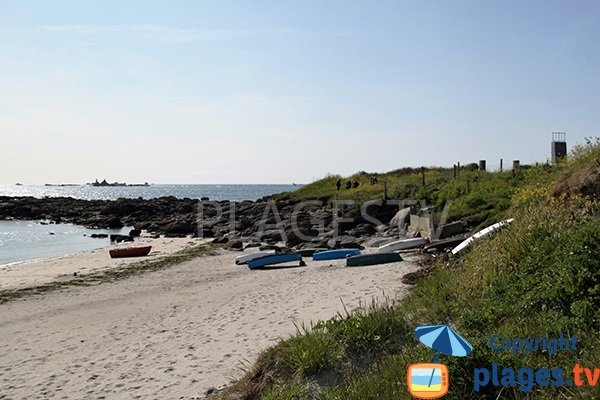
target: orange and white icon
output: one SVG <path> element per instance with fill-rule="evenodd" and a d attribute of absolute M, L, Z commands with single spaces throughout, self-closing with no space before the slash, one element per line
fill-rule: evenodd
<path fill-rule="evenodd" d="M 447 366 L 443 364 L 435 363 L 413 363 L 408 366 L 407 375 L 407 386 L 410 393 L 414 398 L 423 399 L 437 399 L 447 395 L 449 388 L 449 376 Z"/>

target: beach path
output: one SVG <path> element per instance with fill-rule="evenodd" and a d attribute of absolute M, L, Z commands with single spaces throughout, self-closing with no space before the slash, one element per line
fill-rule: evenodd
<path fill-rule="evenodd" d="M 0 305 L 0 399 L 186 399 L 201 398 L 209 387 L 221 387 L 240 375 L 241 361 L 252 362 L 261 350 L 294 333 L 294 323 L 308 323 L 332 317 L 345 306 L 350 310 L 375 298 L 404 296 L 409 288 L 400 281 L 403 275 L 418 269 L 415 258 L 407 257 L 405 262 L 362 268 L 343 268 L 343 261 L 313 263 L 301 268 L 253 271 L 232 262 L 237 253 L 219 252 L 165 269 L 98 286 L 72 288 L 17 300 Z"/>

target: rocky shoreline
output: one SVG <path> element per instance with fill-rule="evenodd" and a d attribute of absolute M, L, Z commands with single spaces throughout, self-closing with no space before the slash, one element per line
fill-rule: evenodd
<path fill-rule="evenodd" d="M 367 207 L 345 203 L 341 205 L 314 201 L 273 200 L 267 199 L 240 202 L 199 200 L 186 198 L 166 197 L 151 199 L 86 200 L 62 197 L 51 198 L 15 197 L 0 196 L 0 219 L 37 220 L 46 220 L 50 223 L 71 223 L 93 228 L 120 228 L 124 226 L 134 226 L 136 231 L 144 230 L 156 235 L 171 237 L 197 236 L 211 238 L 231 249 L 242 249 L 246 247 L 266 247 L 284 243 L 287 248 L 325 247 L 334 248 L 359 248 L 365 245 L 376 245 L 378 240 L 389 239 L 400 235 L 411 236 L 424 235 L 412 218 L 417 207 L 402 207 L 396 202 L 374 202 Z M 461 225 L 456 233 L 460 233 L 465 227 Z"/>

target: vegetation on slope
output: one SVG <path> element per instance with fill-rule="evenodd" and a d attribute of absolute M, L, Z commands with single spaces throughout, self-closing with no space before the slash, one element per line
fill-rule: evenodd
<path fill-rule="evenodd" d="M 276 196 L 281 199 L 310 200 L 318 199 L 323 201 L 340 200 L 352 200 L 359 204 L 371 200 L 381 200 L 385 198 L 397 200 L 418 200 L 442 210 L 447 201 L 452 201 L 448 217 L 450 222 L 463 219 L 469 225 L 476 226 L 497 220 L 501 214 L 510 207 L 510 199 L 513 193 L 523 186 L 529 166 L 524 166 L 517 171 L 491 172 L 479 171 L 474 163 L 457 169 L 456 177 L 453 169 L 435 167 L 422 169 L 406 168 L 378 175 L 378 181 L 374 184 L 368 183 L 371 175 L 364 172 L 345 178 L 338 175 L 331 175 L 307 185 L 294 192 L 284 193 Z M 345 184 L 348 180 L 360 182 L 359 188 L 345 189 Z M 342 180 L 342 188 L 338 191 L 336 187 L 337 178 Z M 547 166 L 538 168 L 552 168 Z"/>
<path fill-rule="evenodd" d="M 522 176 L 523 182 L 515 191 L 508 213 L 516 221 L 502 232 L 474 245 L 472 250 L 459 261 L 438 262 L 432 275 L 418 281 L 408 297 L 400 302 L 389 301 L 385 304 L 372 304 L 318 324 L 310 329 L 301 328 L 297 335 L 265 351 L 237 384 L 220 394 L 220 399 L 326 399 L 363 400 L 410 399 L 405 379 L 408 363 L 430 361 L 433 351 L 418 343 L 414 335 L 414 327 L 426 324 L 446 324 L 452 326 L 474 345 L 474 352 L 466 358 L 441 357 L 450 370 L 451 388 L 447 399 L 591 399 L 600 398 L 600 386 L 533 386 L 529 392 L 526 386 L 504 388 L 489 386 L 474 392 L 474 370 L 497 363 L 502 368 L 563 368 L 571 380 L 573 366 L 577 363 L 589 368 L 600 367 L 600 235 L 600 141 L 575 149 L 570 160 L 553 169 L 541 166 L 530 169 Z M 552 356 L 546 351 L 536 351 L 527 355 L 491 350 L 488 341 L 495 334 L 508 338 L 527 338 L 577 336 L 577 351 L 564 351 Z M 440 192 L 451 190 L 441 187 Z"/>

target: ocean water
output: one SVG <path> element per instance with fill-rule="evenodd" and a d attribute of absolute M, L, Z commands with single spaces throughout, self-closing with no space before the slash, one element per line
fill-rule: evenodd
<path fill-rule="evenodd" d="M 256 200 L 265 196 L 298 189 L 301 185 L 266 185 L 153 185 L 145 187 L 96 187 L 84 185 L 72 186 L 17 185 L 0 185 L 0 196 L 30 196 L 38 198 L 51 197 L 69 197 L 90 200 L 114 200 L 118 198 L 140 198 L 148 199 L 166 196 L 174 196 L 178 198 L 190 198 L 197 199 L 208 196 L 211 200 L 229 200 L 233 201 Z M 93 230 L 69 224 L 45 225 L 38 221 L 0 221 L 0 266 L 12 263 L 50 257 L 67 255 L 110 245 L 109 239 L 93 239 L 89 237 L 92 233 L 127 233 L 132 228 L 124 228 L 120 230 Z"/>
<path fill-rule="evenodd" d="M 297 190 L 301 185 L 260 184 L 252 185 L 221 185 L 198 184 L 194 185 L 160 185 L 121 187 L 96 187 L 87 185 L 65 186 L 23 185 L 0 185 L 0 196 L 30 196 L 38 198 L 49 197 L 69 197 L 90 200 L 114 200 L 118 198 L 139 198 L 150 199 L 165 196 L 174 196 L 178 198 L 186 198 L 198 199 L 205 197 L 218 201 L 223 200 L 239 201 L 246 200 L 256 200 L 266 196 L 278 193 Z"/>
<path fill-rule="evenodd" d="M 126 234 L 133 228 L 129 227 L 114 230 L 104 229 L 90 229 L 70 224 L 42 224 L 42 221 L 0 221 L 0 268 L 9 264 L 24 261 L 67 255 L 98 248 L 110 246 L 109 238 L 103 239 L 90 238 L 91 233 Z"/>

